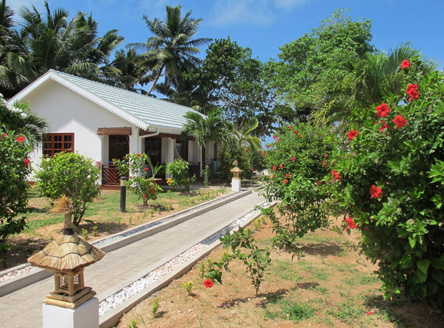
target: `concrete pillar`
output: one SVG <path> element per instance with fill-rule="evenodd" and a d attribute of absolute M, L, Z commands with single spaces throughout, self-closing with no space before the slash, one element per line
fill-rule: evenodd
<path fill-rule="evenodd" d="M 241 190 L 241 179 L 239 178 L 232 178 L 232 190 L 233 192 L 237 192 Z"/>
<path fill-rule="evenodd" d="M 93 297 L 73 310 L 53 305 L 43 304 L 43 328 L 99 328 L 99 303 L 97 297 Z"/>

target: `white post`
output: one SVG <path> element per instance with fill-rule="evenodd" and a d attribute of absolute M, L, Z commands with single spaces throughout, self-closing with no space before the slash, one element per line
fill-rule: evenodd
<path fill-rule="evenodd" d="M 99 303 L 97 297 L 94 297 L 74 309 L 65 308 L 53 305 L 43 304 L 43 328 L 99 328 Z"/>
<path fill-rule="evenodd" d="M 237 192 L 241 190 L 241 179 L 239 178 L 232 178 L 232 190 L 233 192 Z"/>

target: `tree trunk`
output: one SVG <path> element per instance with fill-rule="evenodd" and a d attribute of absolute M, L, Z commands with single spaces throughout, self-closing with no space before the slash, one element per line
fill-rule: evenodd
<path fill-rule="evenodd" d="M 147 93 L 146 95 L 149 96 L 151 95 L 151 93 L 155 87 L 156 84 L 160 77 L 165 66 L 165 65 L 164 63 L 159 71 L 159 74 L 158 74 L 153 82 L 152 86 L 151 87 Z"/>

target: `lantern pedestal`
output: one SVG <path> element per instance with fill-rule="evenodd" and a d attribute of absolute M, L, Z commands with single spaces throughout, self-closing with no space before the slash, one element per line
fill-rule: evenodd
<path fill-rule="evenodd" d="M 99 326 L 99 303 L 97 297 L 93 297 L 84 303 L 74 309 L 66 308 L 54 305 L 43 304 L 43 328 L 98 328 Z"/>
<path fill-rule="evenodd" d="M 237 192 L 241 190 L 241 179 L 239 178 L 232 178 L 232 190 L 233 192 Z"/>

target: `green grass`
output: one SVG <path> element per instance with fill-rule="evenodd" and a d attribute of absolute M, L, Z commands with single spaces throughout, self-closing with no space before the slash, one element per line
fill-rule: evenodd
<path fill-rule="evenodd" d="M 55 216 L 55 217 L 44 219 L 29 221 L 27 223 L 24 233 L 33 234 L 35 233 L 35 229 L 51 225 L 60 223 L 64 221 L 64 217 L 60 216 Z"/>
<path fill-rule="evenodd" d="M 297 281 L 301 279 L 297 274 L 297 270 L 296 269 L 297 265 L 293 262 L 285 261 L 275 260 L 273 264 L 273 266 L 271 270 L 274 277 L 279 280 L 280 279 L 292 281 Z"/>
<path fill-rule="evenodd" d="M 327 309 L 327 313 L 333 317 L 338 319 L 345 323 L 350 324 L 356 324 L 358 320 L 362 319 L 364 317 L 365 313 L 362 306 L 358 304 L 348 303 L 340 303 Z"/>
<path fill-rule="evenodd" d="M 276 311 L 267 307 L 265 310 L 265 314 L 267 318 L 273 319 L 280 318 L 295 321 L 293 322 L 306 320 L 311 318 L 316 310 L 315 308 L 308 303 L 295 302 L 291 300 L 284 298 L 286 299 L 277 299 L 273 304 L 277 305 L 278 310 Z"/>
<path fill-rule="evenodd" d="M 187 194 L 180 191 L 166 191 L 159 193 L 157 199 L 148 201 L 150 206 L 146 207 L 142 206 L 142 200 L 137 198 L 135 194 L 130 191 L 127 192 L 126 205 L 126 212 L 132 215 L 131 222 L 133 224 L 144 218 L 152 216 L 150 212 L 154 212 L 166 213 L 172 209 L 170 205 L 172 198 L 182 203 L 183 208 L 192 206 L 217 197 L 226 190 L 209 190 L 194 192 Z M 103 191 L 98 199 L 87 205 L 87 209 L 83 218 L 83 222 L 91 226 L 97 222 L 106 222 L 119 224 L 128 216 L 120 213 L 120 191 Z M 38 189 L 35 187 L 30 189 L 30 197 L 41 204 L 37 207 L 31 207 L 30 212 L 27 217 L 27 226 L 24 231 L 25 234 L 36 235 L 36 229 L 63 222 L 63 217 L 58 214 L 54 214 L 50 212 L 51 206 L 51 202 L 40 195 Z M 156 210 L 152 211 L 153 207 Z"/>

